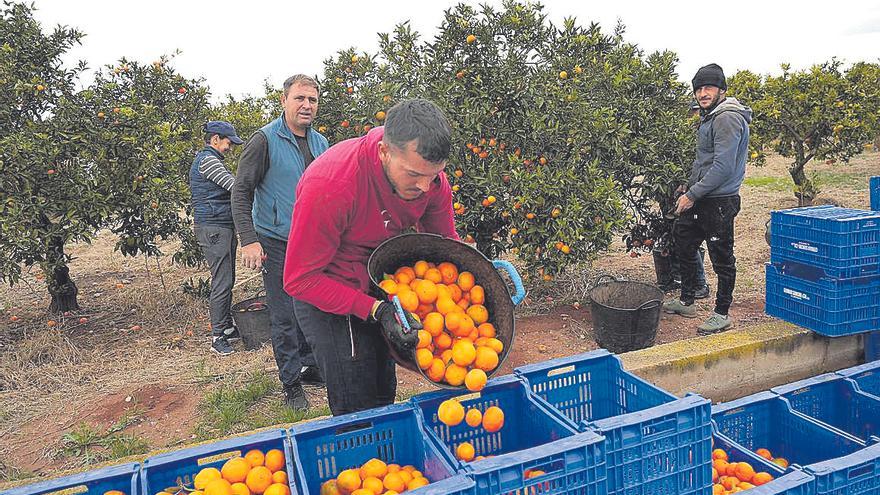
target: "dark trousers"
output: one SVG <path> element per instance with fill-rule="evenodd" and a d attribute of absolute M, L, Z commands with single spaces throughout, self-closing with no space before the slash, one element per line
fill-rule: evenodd
<path fill-rule="evenodd" d="M 267 257 L 263 263 L 263 278 L 270 314 L 273 351 L 279 371 L 279 378 L 283 385 L 288 386 L 299 381 L 302 366 L 315 366 L 315 358 L 298 324 L 294 310 L 293 298 L 286 293 L 283 287 L 283 273 L 287 242 L 259 235 L 258 239 Z"/>
<path fill-rule="evenodd" d="M 686 304 L 693 304 L 697 282 L 697 248 L 704 240 L 707 244 L 710 259 L 718 280 L 716 293 L 715 312 L 722 315 L 727 315 L 731 304 L 736 277 L 736 259 L 734 255 L 734 220 L 740 209 L 740 196 L 736 195 L 726 197 L 701 199 L 690 209 L 684 212 L 675 222 L 674 230 L 676 253 L 682 268 L 682 282 L 681 301 Z"/>
<path fill-rule="evenodd" d="M 193 229 L 211 273 L 211 283 L 209 301 L 209 311 L 211 323 L 212 336 L 223 336 L 224 330 L 233 328 L 233 321 L 231 313 L 232 291 L 235 279 L 235 266 L 237 242 L 234 229 L 220 226 L 196 224 Z"/>
<path fill-rule="evenodd" d="M 661 288 L 671 286 L 675 283 L 680 283 L 682 279 L 681 272 L 681 265 L 677 257 L 673 246 L 673 251 L 666 256 L 662 256 L 662 251 L 652 251 L 653 258 L 657 283 Z M 698 247 L 697 264 L 698 269 L 697 274 L 696 287 L 699 288 L 706 285 L 705 268 L 704 269 L 705 250 L 702 245 Z"/>
<path fill-rule="evenodd" d="M 334 416 L 391 404 L 395 399 L 397 381 L 395 364 L 376 323 L 368 323 L 352 316 L 343 316 L 323 312 L 312 305 L 301 301 L 295 301 L 296 315 L 304 334 L 315 352 L 319 368 L 325 380 L 330 410 Z"/>

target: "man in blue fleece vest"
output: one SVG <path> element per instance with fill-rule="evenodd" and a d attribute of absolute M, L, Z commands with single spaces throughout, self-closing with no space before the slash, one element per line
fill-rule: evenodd
<path fill-rule="evenodd" d="M 311 127 L 318 107 L 318 84 L 313 78 L 301 74 L 290 77 L 284 82 L 281 100 L 283 114 L 253 134 L 245 145 L 240 159 L 236 183 L 232 195 L 233 217 L 240 237 L 243 264 L 249 268 L 262 271 L 270 314 L 273 350 L 286 397 L 285 403 L 294 410 L 303 411 L 309 407 L 301 382 L 322 382 L 314 357 L 296 320 L 292 299 L 283 289 L 284 264 L 297 184 L 307 166 L 329 147 L 327 139 Z"/>
<path fill-rule="evenodd" d="M 732 327 L 733 323 L 728 314 L 735 285 L 736 273 L 734 250 L 734 220 L 740 209 L 739 190 L 744 178 L 749 142 L 749 125 L 753 112 L 733 98 L 726 96 L 726 81 L 722 68 L 716 64 L 710 64 L 699 69 L 692 81 L 694 96 L 700 107 L 701 122 L 698 132 L 696 156 L 688 182 L 676 204 L 677 219 L 674 226 L 675 248 L 682 267 L 682 287 L 680 299 L 667 300 L 663 306 L 665 312 L 692 318 L 697 316 L 694 300 L 698 267 L 696 261 L 698 247 L 705 239 L 711 261 L 718 280 L 714 312 L 698 329 L 699 334 L 716 333 Z"/>

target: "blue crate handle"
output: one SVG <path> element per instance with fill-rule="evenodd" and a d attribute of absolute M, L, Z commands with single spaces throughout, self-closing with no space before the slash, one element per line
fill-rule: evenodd
<path fill-rule="evenodd" d="M 880 475 L 880 444 L 873 444 L 849 455 L 809 465 L 804 467 L 806 472 L 815 476 L 825 476 L 833 474 L 840 471 L 845 471 L 847 482 L 852 483 L 862 479 L 868 479 Z"/>
<path fill-rule="evenodd" d="M 834 373 L 824 373 L 810 378 L 771 388 L 770 391 L 780 396 L 788 394 L 795 391 L 810 387 L 812 386 L 844 379 L 843 377 Z"/>
<path fill-rule="evenodd" d="M 510 277 L 515 289 L 515 292 L 511 299 L 514 306 L 519 305 L 524 299 L 526 295 L 526 291 L 523 285 L 522 280 L 515 267 L 508 261 L 495 259 L 491 262 L 496 269 L 502 269 L 507 272 Z"/>
<path fill-rule="evenodd" d="M 703 406 L 707 407 L 706 416 L 707 423 L 711 421 L 711 401 L 698 395 L 690 395 L 684 398 L 647 409 L 599 420 L 584 422 L 588 427 L 595 428 L 602 431 L 606 431 L 631 425 L 635 425 L 653 420 L 660 416 L 675 414 L 691 410 L 697 407 Z M 675 431 L 679 425 L 677 418 L 670 418 L 659 424 L 654 425 L 650 434 L 645 435 L 645 440 L 665 436 L 671 431 Z"/>
<path fill-rule="evenodd" d="M 511 452 L 483 459 L 477 463 L 467 463 L 464 468 L 465 473 L 476 474 L 494 471 L 504 467 L 530 463 L 534 461 L 536 456 L 547 457 L 562 454 L 574 449 L 599 442 L 603 443 L 602 448 L 604 452 L 605 436 L 593 432 L 587 431 L 553 441 L 535 448 Z M 565 470 L 567 466 L 562 465 L 558 470 L 545 472 L 544 477 Z M 541 481 L 536 479 L 529 481 Z"/>
<path fill-rule="evenodd" d="M 132 477 L 129 481 L 128 495 L 137 495 L 137 486 L 135 477 L 139 472 L 141 466 L 137 463 L 127 463 L 93 470 L 64 477 L 23 485 L 0 493 L 4 495 L 36 495 L 70 489 L 104 480 L 128 475 Z"/>

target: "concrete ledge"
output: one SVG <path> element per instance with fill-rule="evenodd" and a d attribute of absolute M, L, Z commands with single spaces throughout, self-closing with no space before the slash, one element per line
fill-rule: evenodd
<path fill-rule="evenodd" d="M 859 335 L 831 338 L 825 337 L 787 323 L 776 321 L 756 326 L 734 330 L 715 335 L 674 342 L 620 355 L 626 369 L 654 384 L 680 396 L 688 392 L 695 392 L 715 402 L 727 401 L 807 377 L 856 365 L 863 362 L 863 337 Z"/>

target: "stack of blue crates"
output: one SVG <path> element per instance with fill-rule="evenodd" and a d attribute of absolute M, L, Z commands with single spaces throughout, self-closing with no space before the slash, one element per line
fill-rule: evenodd
<path fill-rule="evenodd" d="M 875 176 L 870 178 L 870 204 L 871 210 L 876 211 L 880 211 L 880 176 Z"/>
<path fill-rule="evenodd" d="M 766 265 L 766 310 L 768 314 L 831 337 L 880 330 L 880 212 L 851 209 L 829 206 L 818 206 L 771 212 L 771 262 Z"/>

